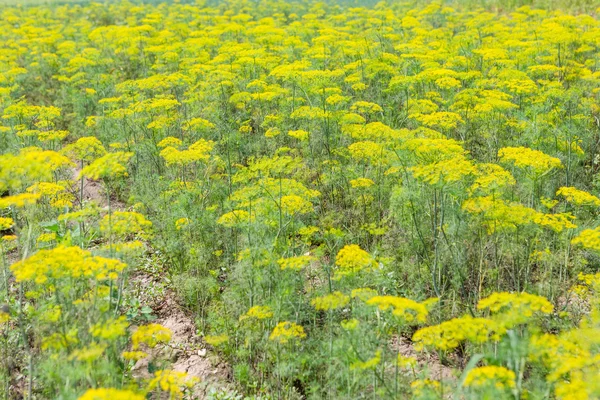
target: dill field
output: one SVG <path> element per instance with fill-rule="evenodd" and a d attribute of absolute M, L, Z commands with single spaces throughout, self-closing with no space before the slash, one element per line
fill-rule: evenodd
<path fill-rule="evenodd" d="M 600 4 L 592 0 L 527 1 L 471 0 L 360 2 L 349 0 L 279 0 L 51 2 L 10 0 L 0 3 L 0 399 L 55 400 L 493 399 L 600 399 Z"/>

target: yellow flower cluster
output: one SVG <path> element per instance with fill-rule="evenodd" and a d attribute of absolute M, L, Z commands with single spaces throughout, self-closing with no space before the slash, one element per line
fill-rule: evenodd
<path fill-rule="evenodd" d="M 215 143 L 211 141 L 200 139 L 200 140 L 190 145 L 187 150 L 179 150 L 171 145 L 166 146 L 160 153 L 161 157 L 163 157 L 167 166 L 184 166 L 195 162 L 206 161 L 210 158 L 210 153 L 214 147 Z M 166 143 L 160 142 L 164 145 Z"/>
<path fill-rule="evenodd" d="M 336 291 L 326 295 L 311 300 L 311 304 L 315 307 L 316 310 L 320 310 L 327 311 L 337 309 L 345 306 L 350 302 L 350 297 L 338 291 Z"/>
<path fill-rule="evenodd" d="M 288 269 L 296 271 L 300 270 L 309 265 L 316 259 L 309 255 L 302 255 L 300 256 L 296 256 L 284 258 L 281 258 L 277 261 L 281 269 L 284 270 Z"/>
<path fill-rule="evenodd" d="M 214 336 L 206 336 L 204 337 L 204 341 L 208 344 L 216 347 L 226 343 L 229 341 L 229 337 L 226 335 L 218 335 Z"/>
<path fill-rule="evenodd" d="M 106 151 L 100 140 L 95 137 L 92 136 L 88 137 L 84 137 L 80 138 L 75 142 L 64 147 L 60 152 L 75 160 L 89 162 L 93 161 L 98 158 L 105 155 Z"/>
<path fill-rule="evenodd" d="M 423 328 L 417 331 L 413 336 L 413 340 L 416 349 L 421 350 L 426 347 L 434 347 L 440 350 L 450 350 L 456 348 L 462 342 L 466 340 L 475 343 L 483 343 L 492 340 L 499 340 L 498 328 L 497 324 L 492 320 L 484 318 L 476 318 L 469 316 L 464 316 L 459 318 L 455 318 L 437 325 Z"/>
<path fill-rule="evenodd" d="M 313 207 L 311 202 L 297 195 L 287 195 L 281 197 L 280 202 L 280 206 L 282 211 L 287 214 L 291 215 L 296 214 L 304 214 L 309 213 L 313 211 Z"/>
<path fill-rule="evenodd" d="M 580 206 L 593 206 L 600 207 L 600 198 L 597 197 L 585 191 L 580 190 L 573 187 L 560 187 L 555 195 L 564 197 L 566 201 Z"/>
<path fill-rule="evenodd" d="M 560 159 L 547 155 L 540 151 L 524 147 L 506 147 L 498 150 L 498 156 L 502 162 L 511 163 L 520 168 L 527 168 L 531 170 L 534 175 L 540 175 L 556 168 L 561 168 L 562 166 Z"/>
<path fill-rule="evenodd" d="M 270 340 L 275 341 L 281 344 L 287 343 L 293 339 L 302 339 L 306 337 L 306 334 L 303 327 L 293 322 L 285 321 L 277 324 L 271 333 L 269 337 Z"/>
<path fill-rule="evenodd" d="M 476 171 L 475 166 L 468 160 L 462 156 L 458 156 L 454 158 L 442 160 L 431 164 L 415 166 L 410 168 L 415 178 L 419 179 L 431 185 L 436 185 L 440 183 L 445 185 L 459 181 L 465 177 L 472 174 Z"/>
<path fill-rule="evenodd" d="M 106 235 L 111 234 L 118 237 L 126 237 L 130 235 L 137 235 L 146 236 L 146 235 L 152 226 L 152 223 L 146 219 L 143 215 L 137 212 L 115 211 L 110 215 L 106 215 L 100 222 L 100 231 Z"/>
<path fill-rule="evenodd" d="M 474 194 L 479 193 L 485 196 L 486 195 L 499 191 L 505 187 L 514 185 L 516 182 L 511 173 L 500 166 L 496 164 L 485 163 L 481 163 L 476 166 L 477 171 L 475 173 L 476 177 L 472 185 L 469 189 L 469 193 L 473 195 Z"/>
<path fill-rule="evenodd" d="M 17 155 L 7 154 L 0 155 L 0 190 L 5 191 L 19 191 L 37 182 L 50 182 L 54 180 L 54 173 L 66 168 L 75 166 L 65 156 L 53 151 L 32 147 L 22 149 Z"/>
<path fill-rule="evenodd" d="M 551 229 L 556 232 L 561 232 L 566 229 L 574 229 L 578 226 L 571 222 L 575 217 L 568 213 L 547 214 L 542 213 L 531 208 L 518 203 L 510 202 L 491 196 L 483 196 L 466 199 L 462 205 L 463 210 L 471 214 L 480 215 L 489 234 L 500 231 L 511 231 L 520 226 L 534 224 Z"/>
<path fill-rule="evenodd" d="M 374 356 L 374 357 L 364 361 L 357 361 L 352 364 L 351 363 L 350 369 L 352 370 L 356 369 L 361 370 L 373 369 L 377 367 L 381 362 L 381 358 L 382 354 L 381 350 L 377 350 Z"/>
<path fill-rule="evenodd" d="M 172 331 L 162 325 L 153 323 L 151 324 L 141 326 L 133 333 L 131 337 L 133 349 L 136 350 L 143 344 L 144 344 L 152 348 L 161 343 L 165 343 L 170 341 L 172 336 Z"/>
<path fill-rule="evenodd" d="M 256 319 L 261 320 L 271 318 L 273 315 L 272 309 L 268 306 L 252 306 L 244 315 L 240 316 L 240 321 L 247 319 Z"/>
<path fill-rule="evenodd" d="M 370 288 L 358 288 L 352 290 L 351 295 L 352 298 L 357 298 L 364 302 L 366 302 L 370 299 L 376 296 L 377 296 L 377 291 L 374 290 Z"/>
<path fill-rule="evenodd" d="M 94 180 L 119 178 L 127 175 L 127 169 L 126 165 L 133 155 L 131 152 L 116 152 L 112 153 L 109 153 L 95 160 L 90 164 L 82 169 L 79 176 L 84 176 L 90 179 Z"/>
<path fill-rule="evenodd" d="M 352 188 L 367 188 L 372 186 L 375 184 L 371 179 L 367 178 L 358 178 L 356 179 L 350 180 L 350 184 Z"/>
<path fill-rule="evenodd" d="M 118 260 L 94 256 L 90 252 L 77 247 L 66 247 L 60 246 L 51 250 L 42 250 L 27 259 L 18 262 L 12 265 L 11 269 L 14 274 L 17 281 L 33 281 L 38 284 L 42 284 L 49 280 L 53 280 L 65 278 L 93 278 L 97 280 L 116 279 L 119 273 L 125 269 L 126 265 Z"/>
<path fill-rule="evenodd" d="M 145 396 L 134 392 L 129 390 L 124 390 L 108 388 L 101 388 L 97 389 L 90 389 L 85 392 L 78 400 L 144 400 Z"/>
<path fill-rule="evenodd" d="M 126 317 L 122 316 L 114 319 L 110 319 L 104 322 L 95 324 L 90 327 L 89 330 L 90 333 L 93 337 L 105 340 L 111 341 L 119 337 L 124 337 L 127 333 L 127 328 L 129 327 L 129 323 L 127 322 Z"/>
<path fill-rule="evenodd" d="M 190 221 L 188 218 L 181 218 L 175 221 L 175 226 L 176 230 L 181 230 L 189 225 Z"/>
<path fill-rule="evenodd" d="M 516 386 L 516 376 L 513 371 L 501 366 L 484 366 L 471 369 L 467 374 L 464 381 L 464 385 L 471 388 L 484 387 L 491 385 L 498 389 L 502 389 L 506 388 L 511 389 Z"/>
<path fill-rule="evenodd" d="M 0 217 L 0 231 L 6 230 L 10 228 L 14 225 L 14 221 L 12 218 L 6 217 Z"/>
<path fill-rule="evenodd" d="M 526 293 L 511 293 L 504 292 L 500 293 L 494 293 L 488 297 L 480 300 L 477 306 L 478 310 L 489 310 L 494 316 L 494 320 L 498 322 L 499 326 L 508 329 L 516 325 L 528 322 L 536 313 L 547 314 L 551 314 L 554 309 L 553 305 L 544 297 Z"/>
<path fill-rule="evenodd" d="M 242 224 L 251 222 L 254 218 L 247 211 L 243 210 L 234 210 L 224 214 L 217 220 L 217 223 L 224 226 L 230 228 Z"/>
<path fill-rule="evenodd" d="M 308 132 L 304 130 L 292 130 L 287 132 L 290 137 L 292 137 L 301 141 L 306 141 L 309 137 L 309 132 Z"/>
<path fill-rule="evenodd" d="M 426 378 L 424 379 L 417 379 L 411 383 L 411 388 L 415 396 L 420 397 L 422 396 L 426 398 L 431 398 L 428 396 L 432 396 L 438 397 L 441 386 L 440 382 L 436 380 Z"/>
<path fill-rule="evenodd" d="M 596 251 L 600 251 L 600 227 L 592 229 L 586 229 L 580 232 L 577 236 L 572 239 L 571 243 L 574 245 L 580 245 L 585 248 Z"/>
<path fill-rule="evenodd" d="M 366 304 L 371 305 L 376 305 L 379 309 L 384 311 L 392 308 L 392 314 L 397 317 L 398 317 L 407 322 L 418 322 L 422 323 L 426 321 L 428 315 L 428 311 L 425 305 L 410 299 L 394 296 L 375 296 L 366 301 Z"/>
<path fill-rule="evenodd" d="M 360 246 L 352 244 L 344 246 L 337 254 L 335 263 L 339 267 L 336 271 L 336 276 L 343 276 L 350 275 L 363 270 L 367 270 L 373 268 L 376 264 L 375 259 L 367 252 L 360 248 Z"/>
<path fill-rule="evenodd" d="M 157 389 L 159 389 L 164 392 L 168 393 L 171 399 L 179 399 L 183 398 L 184 392 L 185 389 L 189 389 L 195 386 L 198 382 L 198 378 L 188 376 L 188 373 L 170 370 L 159 370 L 154 373 L 154 377 L 148 384 L 148 389 L 151 391 Z"/>

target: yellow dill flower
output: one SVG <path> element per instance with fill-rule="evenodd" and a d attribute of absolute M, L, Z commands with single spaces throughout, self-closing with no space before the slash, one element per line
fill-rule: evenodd
<path fill-rule="evenodd" d="M 180 230 L 188 226 L 190 222 L 191 221 L 187 218 L 181 218 L 177 220 L 176 219 L 175 224 L 176 230 Z"/>
<path fill-rule="evenodd" d="M 469 193 L 472 194 L 480 193 L 484 195 L 490 194 L 500 190 L 505 187 L 514 185 L 516 182 L 511 173 L 500 166 L 496 164 L 488 163 L 476 164 L 476 170 L 474 174 L 476 177 L 472 185 L 469 189 Z"/>
<path fill-rule="evenodd" d="M 340 323 L 343 329 L 348 330 L 346 331 L 351 331 L 355 330 L 358 326 L 359 325 L 359 321 L 356 319 L 355 318 L 348 320 L 344 320 Z"/>
<path fill-rule="evenodd" d="M 304 214 L 309 213 L 313 211 L 313 206 L 311 202 L 298 195 L 287 195 L 281 197 L 280 202 L 280 206 L 282 211 L 287 214 L 291 215 L 298 214 Z"/>
<path fill-rule="evenodd" d="M 475 343 L 483 343 L 489 340 L 499 340 L 499 332 L 502 332 L 494 321 L 484 318 L 474 318 L 470 316 L 464 316 L 459 318 L 455 318 L 437 325 L 426 327 L 418 330 L 413 336 L 413 341 L 417 350 L 421 350 L 425 347 L 434 347 L 441 350 L 448 350 L 456 348 L 462 342 L 466 340 Z"/>
<path fill-rule="evenodd" d="M 238 130 L 239 132 L 243 134 L 247 134 L 252 133 L 253 129 L 252 126 L 244 124 L 245 125 L 240 126 L 240 127 Z"/>
<path fill-rule="evenodd" d="M 438 397 L 438 394 L 440 390 L 441 386 L 439 381 L 426 378 L 427 379 L 421 379 L 413 381 L 410 385 L 414 395 L 418 397 L 424 396 L 431 395 Z"/>
<path fill-rule="evenodd" d="M 143 235 L 141 236 L 147 235 L 152 225 L 152 223 L 146 219 L 143 215 L 137 212 L 115 211 L 110 216 L 106 215 L 100 222 L 100 231 L 104 234 L 110 234 L 121 237 L 125 237 L 132 234 Z"/>
<path fill-rule="evenodd" d="M 0 312 L 0 325 L 4 324 L 10 320 L 10 316 L 9 313 L 8 313 L 1 311 Z"/>
<path fill-rule="evenodd" d="M 416 367 L 417 363 L 417 359 L 413 357 L 403 356 L 402 354 L 398 354 L 397 359 L 397 364 L 399 368 L 403 368 L 408 369 L 408 368 L 413 369 Z"/>
<path fill-rule="evenodd" d="M 334 106 L 339 104 L 344 103 L 350 100 L 350 97 L 341 95 L 339 94 L 332 94 L 325 99 L 325 103 Z"/>
<path fill-rule="evenodd" d="M 42 194 L 36 193 L 23 193 L 21 194 L 13 195 L 0 198 L 0 209 L 5 208 L 11 207 L 22 208 L 26 206 L 35 204 Z"/>
<path fill-rule="evenodd" d="M 353 159 L 375 165 L 382 165 L 389 164 L 391 157 L 391 152 L 387 150 L 380 144 L 370 141 L 361 141 L 351 144 L 348 148 Z"/>
<path fill-rule="evenodd" d="M 264 136 L 268 138 L 272 138 L 277 136 L 281 134 L 281 130 L 279 128 L 275 127 L 272 127 L 267 129 Z"/>
<path fill-rule="evenodd" d="M 177 149 L 183 145 L 182 141 L 178 138 L 173 137 L 169 136 L 162 140 L 157 144 L 157 147 L 161 148 L 172 147 Z"/>
<path fill-rule="evenodd" d="M 594 393 L 590 393 L 589 387 L 590 387 L 589 381 L 585 381 L 579 377 L 573 377 L 569 380 L 562 380 L 556 383 L 554 392 L 557 399 L 574 400 L 588 400 L 593 398 Z"/>
<path fill-rule="evenodd" d="M 289 132 L 288 130 L 288 136 L 292 137 L 301 141 L 304 141 L 308 139 L 309 137 L 309 132 L 302 130 L 293 130 L 295 131 L 290 130 Z"/>
<path fill-rule="evenodd" d="M 222 215 L 217 221 L 217 223 L 226 227 L 230 228 L 240 224 L 252 222 L 255 219 L 247 211 L 243 210 L 234 210 Z"/>
<path fill-rule="evenodd" d="M 109 388 L 100 388 L 96 389 L 90 389 L 85 392 L 78 400 L 145 400 L 145 396 L 134 392 L 129 390 L 124 390 Z"/>
<path fill-rule="evenodd" d="M 121 355 L 124 358 L 122 359 L 136 361 L 149 357 L 147 353 L 142 351 L 125 351 L 127 352 L 122 352 Z"/>
<path fill-rule="evenodd" d="M 148 384 L 148 390 L 160 389 L 161 391 L 169 393 L 171 399 L 178 399 L 183 397 L 183 393 L 185 389 L 190 389 L 198 383 L 198 378 L 194 377 L 190 377 L 187 373 L 183 372 L 168 370 L 155 371 L 155 376 Z"/>
<path fill-rule="evenodd" d="M 72 351 L 68 358 L 71 360 L 75 360 L 87 362 L 91 362 L 96 360 L 102 357 L 106 350 L 107 346 L 102 344 L 92 343 L 92 344 L 83 348 Z"/>
<path fill-rule="evenodd" d="M 66 247 L 60 246 L 51 250 L 41 250 L 25 260 L 20 261 L 12 265 L 11 268 L 18 282 L 27 281 L 33 281 L 38 284 L 44 283 L 49 279 L 93 277 L 99 280 L 107 279 L 108 275 L 112 273 L 120 273 L 127 265 L 118 260 L 105 258 L 97 256 L 92 256 L 90 252 L 77 247 Z"/>
<path fill-rule="evenodd" d="M 375 103 L 364 101 L 356 101 L 350 108 L 351 111 L 353 111 L 364 114 L 368 114 L 379 113 L 383 112 L 383 108 L 377 104 Z"/>
<path fill-rule="evenodd" d="M 307 238 L 313 235 L 318 232 L 319 232 L 319 228 L 315 226 L 306 226 L 299 229 L 298 229 L 297 233 L 303 237 L 303 238 Z"/>
<path fill-rule="evenodd" d="M 578 226 L 571 222 L 576 217 L 569 213 L 565 213 L 547 214 L 536 212 L 533 216 L 532 220 L 534 223 L 552 230 L 559 233 L 566 229 L 574 229 Z"/>
<path fill-rule="evenodd" d="M 436 80 L 435 81 L 436 86 L 437 86 L 441 89 L 453 89 L 458 88 L 462 86 L 461 82 L 457 79 L 452 77 L 446 76 L 448 77 L 443 77 Z"/>
<path fill-rule="evenodd" d="M 288 269 L 296 271 L 300 270 L 308 265 L 316 259 L 309 255 L 302 255 L 300 256 L 296 256 L 284 258 L 281 258 L 277 261 L 281 269 L 284 270 Z"/>
<path fill-rule="evenodd" d="M 251 319 L 256 319 L 261 320 L 271 318 L 273 315 L 272 309 L 268 306 L 252 306 L 244 315 L 240 316 L 240 320 Z"/>
<path fill-rule="evenodd" d="M 502 322 L 504 326 L 509 328 L 515 325 L 527 322 L 537 312 L 548 314 L 553 312 L 553 306 L 545 297 L 524 293 L 511 293 L 503 292 L 501 293 L 494 293 L 488 297 L 480 300 L 477 306 L 479 310 L 489 309 L 492 313 L 497 314 L 494 319 Z"/>
<path fill-rule="evenodd" d="M 182 128 L 185 131 L 202 131 L 215 128 L 214 124 L 207 120 L 202 118 L 193 118 L 183 123 Z"/>
<path fill-rule="evenodd" d="M 370 179 L 366 178 L 359 178 L 351 180 L 350 179 L 350 183 L 351 187 L 356 188 L 367 188 L 372 186 L 376 183 Z"/>
<path fill-rule="evenodd" d="M 59 141 L 62 140 L 67 137 L 70 133 L 69 131 L 63 130 L 48 130 L 46 131 L 40 131 L 37 136 L 39 141 L 41 142 L 45 142 L 55 140 Z"/>
<path fill-rule="evenodd" d="M 580 232 L 577 236 L 572 239 L 571 243 L 574 245 L 580 245 L 585 248 L 597 251 L 600 251 L 600 227 L 592 229 L 586 229 Z"/>
<path fill-rule="evenodd" d="M 10 228 L 14 225 L 14 221 L 12 218 L 8 217 L 0 217 L 0 231 L 6 230 Z"/>
<path fill-rule="evenodd" d="M 506 147 L 500 149 L 498 152 L 498 156 L 502 162 L 511 163 L 520 168 L 530 168 L 535 175 L 540 175 L 555 168 L 561 168 L 562 166 L 560 159 L 547 155 L 540 151 L 524 147 Z"/>
<path fill-rule="evenodd" d="M 459 123 L 464 123 L 464 121 L 460 115 L 456 113 L 450 112 L 434 112 L 430 114 L 414 114 L 413 117 L 414 118 L 428 128 L 445 130 L 456 129 Z"/>
<path fill-rule="evenodd" d="M 279 322 L 275 327 L 269 337 L 269 340 L 275 341 L 284 344 L 288 342 L 293 339 L 301 339 L 307 337 L 303 327 L 293 322 L 285 321 L 283 322 Z"/>
<path fill-rule="evenodd" d="M 600 198 L 597 197 L 585 191 L 580 190 L 573 187 L 560 187 L 556 193 L 557 196 L 563 196 L 567 202 L 577 205 L 588 206 L 593 206 L 600 207 Z"/>
<path fill-rule="evenodd" d="M 39 236 L 38 237 L 36 240 L 37 243 L 47 243 L 55 241 L 57 237 L 56 233 L 52 232 L 50 233 L 44 233 Z"/>
<path fill-rule="evenodd" d="M 349 303 L 350 297 L 338 291 L 333 292 L 333 293 L 323 296 L 311 300 L 311 305 L 313 305 L 316 310 L 321 310 L 326 311 L 336 309 L 343 307 Z"/>
<path fill-rule="evenodd" d="M 127 169 L 126 164 L 133 155 L 131 152 L 115 152 L 113 153 L 109 153 L 95 160 L 90 164 L 81 170 L 80 175 L 94 180 L 116 178 L 127 176 Z"/>
<path fill-rule="evenodd" d="M 175 117 L 161 116 L 155 116 L 152 121 L 146 126 L 149 129 L 156 129 L 158 130 L 168 128 L 172 126 L 177 122 L 177 118 Z"/>
<path fill-rule="evenodd" d="M 133 240 L 131 241 L 114 243 L 101 246 L 100 249 L 105 252 L 112 252 L 116 255 L 126 256 L 138 256 L 142 254 L 145 246 L 143 242 L 138 240 Z"/>
<path fill-rule="evenodd" d="M 73 328 L 65 333 L 54 333 L 47 336 L 43 338 L 41 346 L 42 350 L 52 350 L 59 351 L 76 345 L 79 341 L 77 336 L 78 332 L 77 328 Z"/>
<path fill-rule="evenodd" d="M 466 150 L 462 147 L 458 141 L 452 139 L 438 138 L 417 138 L 407 140 L 402 144 L 401 148 L 409 151 L 414 154 L 417 158 L 425 163 L 429 163 L 445 159 L 451 159 L 466 154 Z"/>
<path fill-rule="evenodd" d="M 464 201 L 462 209 L 471 214 L 479 215 L 482 219 L 483 224 L 486 226 L 488 235 L 498 231 L 513 230 L 520 226 L 533 223 L 537 217 L 539 222 L 548 223 L 552 221 L 545 221 L 540 218 L 538 212 L 532 208 L 526 207 L 518 203 L 510 203 L 492 196 L 482 196 L 468 199 Z"/>
<path fill-rule="evenodd" d="M 99 120 L 101 120 L 101 117 L 97 116 L 88 116 L 86 119 L 85 126 L 89 128 L 91 128 L 95 127 L 98 123 Z"/>
<path fill-rule="evenodd" d="M 428 315 L 428 309 L 422 304 L 410 299 L 400 297 L 385 295 L 387 296 L 375 296 L 366 301 L 366 305 L 376 305 L 379 309 L 384 311 L 392 308 L 392 314 L 402 319 L 407 322 L 411 322 L 415 321 L 420 322 L 425 322 Z"/>
<path fill-rule="evenodd" d="M 137 351 L 141 344 L 144 344 L 151 348 L 156 347 L 156 344 L 170 342 L 172 335 L 172 331 L 161 324 L 150 324 L 141 326 L 131 335 L 133 349 Z"/>
<path fill-rule="evenodd" d="M 104 322 L 98 323 L 93 325 L 89 328 L 89 332 L 93 337 L 105 340 L 112 341 L 127 334 L 127 329 L 129 326 L 129 324 L 124 316 L 116 318 L 112 318 Z"/>
<path fill-rule="evenodd" d="M 593 274 L 589 274 L 579 273 L 578 278 L 578 280 L 591 287 L 594 288 L 600 289 L 600 273 Z"/>
<path fill-rule="evenodd" d="M 357 361 L 351 364 L 350 367 L 351 370 L 357 369 L 361 370 L 372 369 L 376 368 L 381 362 L 381 350 L 377 350 L 374 356 L 374 357 L 371 358 L 365 361 Z"/>
<path fill-rule="evenodd" d="M 226 335 L 218 335 L 214 336 L 206 336 L 204 337 L 204 341 L 208 344 L 216 347 L 226 343 L 229 341 L 229 337 Z"/>
<path fill-rule="evenodd" d="M 160 156 L 165 160 L 167 166 L 177 165 L 178 166 L 184 166 L 196 162 L 207 161 L 210 157 L 210 153 L 214 147 L 215 143 L 212 141 L 201 139 L 190 145 L 187 150 L 179 150 L 172 146 L 167 146 L 160 152 Z"/>
<path fill-rule="evenodd" d="M 58 215 L 58 221 L 79 221 L 79 222 L 87 220 L 87 219 L 96 217 L 100 212 L 98 205 L 94 201 L 89 203 L 85 204 L 84 208 L 77 211 L 71 211 L 65 214 Z"/>
<path fill-rule="evenodd" d="M 55 183 L 47 182 L 39 182 L 27 188 L 27 192 L 36 194 L 40 194 L 42 196 L 55 196 L 67 189 L 63 186 Z"/>
<path fill-rule="evenodd" d="M 476 169 L 472 163 L 461 155 L 455 158 L 443 160 L 430 164 L 417 166 L 409 168 L 414 177 L 431 185 L 437 185 L 438 183 L 447 184 L 453 183 L 459 181 L 465 177 L 474 173 Z"/>
<path fill-rule="evenodd" d="M 501 366 L 484 366 L 471 369 L 467 374 L 464 381 L 464 385 L 467 387 L 476 388 L 481 387 L 492 386 L 497 389 L 513 389 L 516 385 L 516 376 L 513 371 Z"/>
<path fill-rule="evenodd" d="M 357 245 L 345 245 L 338 253 L 336 256 L 336 264 L 338 268 L 336 271 L 336 275 L 341 276 L 352 274 L 364 270 L 370 269 L 376 266 L 376 263 L 373 257 L 367 252 L 363 250 Z"/>
<path fill-rule="evenodd" d="M 362 301 L 365 302 L 374 297 L 377 296 L 377 292 L 374 290 L 370 288 L 358 288 L 352 290 L 351 295 L 352 298 L 357 298 Z"/>

